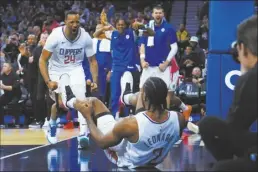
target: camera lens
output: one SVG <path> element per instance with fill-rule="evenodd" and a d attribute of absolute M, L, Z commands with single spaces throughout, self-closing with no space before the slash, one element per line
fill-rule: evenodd
<path fill-rule="evenodd" d="M 237 42 L 235 41 L 231 44 L 231 48 L 230 53 L 232 55 L 233 59 L 235 62 L 240 64 L 240 62 L 238 58 L 239 57 L 237 49 Z"/>

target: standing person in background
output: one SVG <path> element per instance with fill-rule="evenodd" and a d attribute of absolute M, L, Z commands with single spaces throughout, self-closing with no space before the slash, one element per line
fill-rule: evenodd
<path fill-rule="evenodd" d="M 39 26 L 34 26 L 33 29 L 34 34 L 36 37 L 37 42 L 36 40 L 37 44 L 40 40 L 41 36 L 41 30 Z"/>
<path fill-rule="evenodd" d="M 51 28 L 49 28 L 51 32 L 54 28 L 55 28 L 59 26 L 59 24 L 53 17 L 53 15 L 49 14 L 47 17 L 46 23 L 45 24 L 42 29 L 42 32 L 48 31 L 47 30 L 46 26 L 47 28 L 46 24 L 51 26 L 49 27 Z"/>
<path fill-rule="evenodd" d="M 106 3 L 107 11 L 107 18 L 109 22 L 112 16 L 113 18 L 115 14 L 115 8 L 113 4 L 111 4 L 113 3 L 109 1 Z"/>
<path fill-rule="evenodd" d="M 169 88 L 169 92 L 174 92 L 175 87 L 171 86 L 172 85 L 171 80 L 171 68 L 170 70 L 171 61 L 175 56 L 178 50 L 176 33 L 172 26 L 164 20 L 164 12 L 162 6 L 155 6 L 152 13 L 154 20 L 151 20 L 146 26 L 153 28 L 155 32 L 155 36 L 144 37 L 142 42 L 140 55 L 141 61 L 141 65 L 143 69 L 140 81 L 140 89 L 141 89 L 146 80 L 151 76 L 155 76 L 161 78 L 166 83 L 168 88 Z M 191 111 L 191 107 L 186 105 L 180 101 L 180 108 L 189 116 Z M 169 110 L 171 99 L 171 94 L 168 94 L 167 99 L 167 107 Z"/>
<path fill-rule="evenodd" d="M 98 88 L 99 93 L 98 95 L 100 100 L 103 101 L 105 96 L 106 90 L 107 82 L 110 78 L 111 72 L 111 65 L 112 61 L 111 57 L 110 46 L 111 43 L 109 39 L 107 39 L 106 34 L 108 34 L 114 30 L 114 26 L 113 28 L 108 22 L 107 19 L 106 10 L 107 12 L 107 7 L 102 10 L 100 17 L 100 22 L 101 23 L 96 26 L 96 30 L 93 35 L 94 36 L 93 43 L 95 48 L 96 54 L 96 58 L 98 62 L 99 67 L 98 74 L 99 80 L 98 78 L 99 83 Z"/>
<path fill-rule="evenodd" d="M 180 24 L 179 29 L 176 33 L 177 35 L 178 45 L 180 49 L 179 50 L 180 56 L 182 55 L 185 49 L 188 44 L 190 37 L 190 36 L 187 30 L 186 29 L 184 24 Z"/>
<path fill-rule="evenodd" d="M 47 115 L 46 106 L 46 101 L 45 97 L 47 90 L 47 88 L 41 75 L 39 71 L 39 67 L 38 64 L 40 56 L 46 41 L 48 37 L 48 33 L 43 33 L 42 35 L 41 33 L 40 40 L 38 46 L 34 49 L 33 53 L 33 57 L 31 65 L 33 65 L 33 71 L 30 72 L 34 72 L 35 81 L 36 81 L 34 88 L 34 97 L 35 109 L 33 110 L 34 114 L 34 120 L 29 126 L 29 128 L 41 128 L 43 124 L 44 120 Z"/>
<path fill-rule="evenodd" d="M 4 53 L 8 56 L 7 57 L 10 61 L 12 63 L 16 62 L 18 54 L 19 54 L 19 50 L 18 49 L 19 43 L 18 36 L 16 34 L 12 34 L 9 38 L 9 41 L 4 49 Z"/>
<path fill-rule="evenodd" d="M 208 48 L 209 31 L 209 25 L 208 25 L 209 23 L 208 18 L 207 20 L 204 16 L 203 23 L 199 28 L 196 34 L 196 35 L 199 39 L 199 42 L 200 48 L 207 50 Z"/>
<path fill-rule="evenodd" d="M 111 110 L 113 115 L 117 115 L 119 104 L 119 99 L 121 92 L 120 80 L 125 71 L 136 72 L 138 71 L 136 58 L 136 54 L 137 48 L 136 41 L 137 37 L 134 31 L 138 31 L 141 27 L 141 30 L 145 26 L 141 24 L 137 22 L 136 22 L 132 24 L 131 28 L 128 28 L 124 19 L 121 18 L 116 21 L 116 29 L 118 30 L 113 31 L 111 35 L 110 34 L 111 44 L 112 59 L 111 80 Z M 152 35 L 153 37 L 154 33 L 153 30 L 149 28 L 146 28 L 146 34 L 148 35 Z"/>

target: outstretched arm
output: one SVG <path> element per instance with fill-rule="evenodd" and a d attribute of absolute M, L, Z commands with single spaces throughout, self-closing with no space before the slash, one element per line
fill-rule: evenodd
<path fill-rule="evenodd" d="M 93 35 L 94 38 L 100 37 L 98 36 L 103 33 L 104 29 L 104 26 L 102 24 L 98 24 L 96 27 L 96 29 Z"/>
<path fill-rule="evenodd" d="M 132 117 L 125 118 L 117 122 L 112 130 L 105 134 L 104 134 L 99 130 L 94 122 L 92 114 L 94 115 L 100 113 L 98 112 L 103 112 L 108 111 L 104 104 L 99 100 L 95 98 L 90 97 L 92 98 L 88 98 L 84 101 L 81 101 L 77 100 L 74 104 L 75 109 L 82 113 L 82 114 L 86 120 L 90 131 L 90 133 L 95 142 L 103 149 L 114 146 L 118 144 L 122 141 L 123 138 L 127 138 L 132 136 L 135 133 L 134 128 L 136 127 L 133 127 L 134 123 L 133 120 L 136 120 Z"/>
<path fill-rule="evenodd" d="M 145 25 L 138 22 L 134 22 L 131 26 L 135 31 L 140 31 L 141 30 L 145 35 L 146 36 L 154 36 L 155 35 L 155 31 L 152 29 L 148 27 L 145 27 Z"/>
<path fill-rule="evenodd" d="M 96 26 L 96 30 L 93 35 L 94 38 L 98 38 L 100 35 L 106 31 L 110 30 L 114 30 L 114 28 L 110 25 L 105 26 L 101 24 L 100 24 Z"/>

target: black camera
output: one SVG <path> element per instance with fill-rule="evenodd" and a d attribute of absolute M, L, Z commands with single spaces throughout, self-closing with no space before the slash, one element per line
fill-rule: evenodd
<path fill-rule="evenodd" d="M 225 50 L 211 50 L 207 52 L 210 54 L 221 54 L 219 55 L 224 54 L 231 55 L 233 59 L 235 62 L 240 64 L 238 51 L 237 50 L 237 46 L 238 42 L 236 41 L 234 41 L 231 45 L 231 47 L 229 49 Z"/>
<path fill-rule="evenodd" d="M 233 59 L 235 62 L 240 64 L 240 62 L 238 58 L 239 55 L 237 49 L 237 42 L 236 41 L 231 44 L 230 54 L 232 55 Z"/>

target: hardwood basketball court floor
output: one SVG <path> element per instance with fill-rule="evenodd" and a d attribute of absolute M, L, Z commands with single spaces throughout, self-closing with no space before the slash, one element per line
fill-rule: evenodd
<path fill-rule="evenodd" d="M 76 171 L 130 171 L 127 169 L 122 169 L 117 167 L 108 160 L 102 150 L 96 146 L 96 144 L 91 141 L 89 150 L 77 150 L 77 136 L 79 132 L 78 129 L 58 129 L 58 135 L 59 143 L 50 146 L 46 138 L 46 129 L 0 129 L 0 170 L 3 171 Z M 207 150 L 197 134 L 190 134 L 185 131 L 181 139 L 176 143 L 164 161 L 155 168 L 151 169 L 137 169 L 133 171 L 204 171 L 209 170 L 214 162 L 214 160 Z"/>

